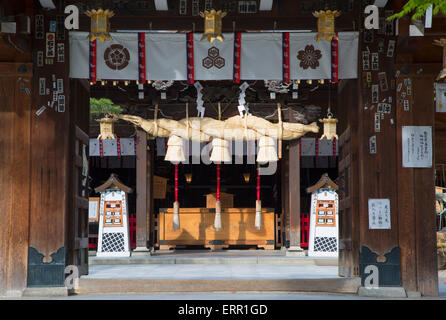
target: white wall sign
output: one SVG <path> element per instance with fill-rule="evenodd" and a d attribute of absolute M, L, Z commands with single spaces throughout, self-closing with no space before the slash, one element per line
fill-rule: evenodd
<path fill-rule="evenodd" d="M 403 167 L 408 168 L 432 168 L 432 127 L 428 126 L 402 126 L 402 133 L 403 157 Z"/>
<path fill-rule="evenodd" d="M 390 199 L 368 199 L 369 225 L 369 229 L 391 229 L 390 210 Z"/>

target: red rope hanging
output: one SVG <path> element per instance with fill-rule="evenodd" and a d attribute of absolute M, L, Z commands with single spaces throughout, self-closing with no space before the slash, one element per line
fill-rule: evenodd
<path fill-rule="evenodd" d="M 217 196 L 217 201 L 220 201 L 220 164 L 217 164 L 217 193 L 216 198 Z"/>
<path fill-rule="evenodd" d="M 175 202 L 178 202 L 178 164 L 175 164 Z"/>
<path fill-rule="evenodd" d="M 258 167 L 257 172 L 257 188 L 256 186 L 257 194 L 257 200 L 260 200 L 260 170 Z"/>

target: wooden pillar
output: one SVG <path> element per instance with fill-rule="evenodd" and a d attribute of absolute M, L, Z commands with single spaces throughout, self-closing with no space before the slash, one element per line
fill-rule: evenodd
<path fill-rule="evenodd" d="M 29 174 L 30 166 L 31 96 L 25 93 L 25 88 L 30 89 L 30 81 L 32 74 L 32 64 L 0 63 L 0 144 L 1 148 L 0 157 L 0 269 L 0 295 L 20 296 L 22 291 L 26 287 L 28 246 L 30 179 Z M 19 81 L 19 77 L 29 82 Z M 21 88 L 22 84 L 26 86 Z"/>
<path fill-rule="evenodd" d="M 144 130 L 138 129 L 137 132 L 136 165 L 136 244 L 137 248 L 133 252 L 149 252 L 148 247 L 148 227 L 150 222 L 148 218 L 150 210 L 150 194 L 148 188 L 150 185 L 150 177 L 151 173 L 150 164 L 150 157 L 148 157 L 147 142 L 147 134 Z"/>
<path fill-rule="evenodd" d="M 300 246 L 300 216 L 301 212 L 300 177 L 300 139 L 290 140 L 289 146 L 288 157 L 289 166 L 288 167 L 289 172 L 288 181 L 288 199 L 289 229 L 289 236 L 290 244 L 289 251 L 303 251 Z M 290 109 L 288 118 L 290 122 L 296 122 L 292 114 L 292 110 Z"/>
<path fill-rule="evenodd" d="M 289 195 L 289 228 L 290 226 L 289 234 L 290 246 L 289 250 L 294 251 L 303 251 L 300 247 L 300 204 L 301 200 L 300 195 L 300 156 L 299 152 L 300 144 L 300 140 L 298 139 L 296 140 L 292 140 L 289 145 L 289 179 L 288 181 L 289 185 L 288 189 Z"/>
<path fill-rule="evenodd" d="M 440 67 L 431 69 L 426 65 L 411 65 L 410 68 L 413 72 L 398 79 L 397 86 L 401 83 L 404 89 L 404 81 L 410 81 L 412 86 L 412 96 L 407 98 L 409 102 L 409 110 L 398 109 L 397 119 L 398 129 L 398 177 L 398 189 L 399 223 L 398 227 L 399 245 L 401 249 L 401 265 L 402 285 L 408 291 L 417 291 L 424 295 L 434 296 L 438 295 L 438 281 L 436 247 L 436 233 L 434 179 L 434 168 L 402 168 L 402 126 L 429 126 L 434 127 L 435 109 L 433 98 L 427 98 L 425 94 L 433 92 L 434 79 Z M 414 73 L 422 67 L 426 71 L 419 75 Z"/>

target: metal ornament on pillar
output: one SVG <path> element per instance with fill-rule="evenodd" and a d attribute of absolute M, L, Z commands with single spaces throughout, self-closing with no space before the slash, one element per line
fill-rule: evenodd
<path fill-rule="evenodd" d="M 262 136 L 259 140 L 259 148 L 256 162 L 263 164 L 270 162 L 274 162 L 278 161 L 278 157 L 276 149 L 276 145 L 274 139 L 271 137 L 266 136 Z"/>
<path fill-rule="evenodd" d="M 90 41 L 95 41 L 93 40 L 99 39 L 102 43 L 108 40 L 112 40 L 110 33 L 110 23 L 109 19 L 115 15 L 112 10 L 107 10 L 99 9 L 97 10 L 86 11 L 85 13 L 91 20 Z"/>

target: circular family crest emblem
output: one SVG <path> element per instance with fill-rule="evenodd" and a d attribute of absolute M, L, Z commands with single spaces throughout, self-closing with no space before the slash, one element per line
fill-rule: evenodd
<path fill-rule="evenodd" d="M 300 61 L 300 66 L 304 69 L 308 69 L 309 67 L 313 69 L 315 69 L 320 66 L 319 65 L 319 59 L 321 59 L 322 55 L 320 50 L 315 50 L 314 46 L 312 45 L 307 45 L 304 50 L 300 50 L 297 57 L 301 62 Z"/>
<path fill-rule="evenodd" d="M 130 59 L 130 54 L 127 48 L 126 48 L 119 44 L 114 44 L 109 47 L 108 47 L 104 53 L 104 60 L 106 64 L 110 69 L 117 70 L 121 70 L 128 66 Z"/>

